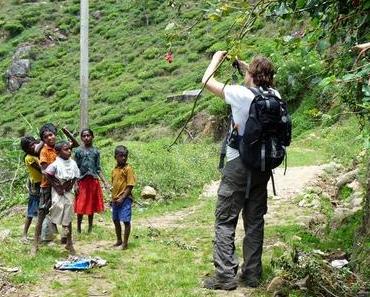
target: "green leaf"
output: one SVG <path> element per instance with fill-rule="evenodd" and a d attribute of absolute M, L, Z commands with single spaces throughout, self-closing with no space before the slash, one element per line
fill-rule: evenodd
<path fill-rule="evenodd" d="M 306 5 L 306 0 L 298 0 L 296 4 L 297 4 L 297 8 L 300 9 L 304 8 Z"/>
<path fill-rule="evenodd" d="M 356 79 L 356 74 L 345 74 L 347 75 L 343 76 L 342 80 L 345 81 L 350 81 L 354 79 L 355 77 Z"/>
<path fill-rule="evenodd" d="M 362 91 L 363 93 L 366 97 L 370 97 L 370 86 L 368 84 L 364 84 L 362 87 Z"/>
<path fill-rule="evenodd" d="M 330 47 L 330 42 L 326 39 L 321 39 L 318 44 L 318 50 L 321 52 L 323 52 Z"/>
<path fill-rule="evenodd" d="M 363 7 L 364 10 L 370 9 L 370 0 L 368 0 L 364 2 Z"/>

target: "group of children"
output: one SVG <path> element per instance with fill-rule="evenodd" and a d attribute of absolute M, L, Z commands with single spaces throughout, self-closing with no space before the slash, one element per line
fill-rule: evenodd
<path fill-rule="evenodd" d="M 112 172 L 112 187 L 106 180 L 101 170 L 100 163 L 100 153 L 93 145 L 94 133 L 89 129 L 83 129 L 80 134 L 82 145 L 78 143 L 70 132 L 66 128 L 61 129 L 70 140 L 56 142 L 57 128 L 49 123 L 42 126 L 40 130 L 40 142 L 31 136 L 25 136 L 21 138 L 21 147 L 25 154 L 24 160 L 29 174 L 28 182 L 29 196 L 27 214 L 22 238 L 27 241 L 27 234 L 33 218 L 37 217 L 32 255 L 37 254 L 43 222 L 47 215 L 53 225 L 62 225 L 61 240 L 70 254 L 75 254 L 72 238 L 72 225 L 73 213 L 77 214 L 77 232 L 80 233 L 84 214 L 88 216 L 88 233 L 92 232 L 94 213 L 100 213 L 104 211 L 103 192 L 98 178 L 103 182 L 105 188 L 111 190 L 112 219 L 115 227 L 116 239 L 114 246 L 127 250 L 131 226 L 132 189 L 135 185 L 136 179 L 132 167 L 127 163 L 128 155 L 128 149 L 124 146 L 116 146 L 114 154 L 116 165 Z M 125 225 L 123 241 L 121 223 Z M 72 149 L 77 147 L 72 160 Z"/>

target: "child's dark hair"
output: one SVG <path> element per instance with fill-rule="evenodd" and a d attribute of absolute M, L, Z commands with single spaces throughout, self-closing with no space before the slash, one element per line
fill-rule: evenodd
<path fill-rule="evenodd" d="M 25 136 L 21 138 L 20 143 L 21 149 L 27 154 L 36 155 L 36 153 L 35 152 L 31 150 L 31 145 L 37 142 L 35 138 L 32 136 Z"/>
<path fill-rule="evenodd" d="M 83 132 L 87 132 L 85 131 L 89 132 L 89 133 L 93 138 L 94 136 L 94 135 L 93 131 L 89 128 L 85 128 L 81 130 L 80 135 L 82 137 Z"/>
<path fill-rule="evenodd" d="M 62 149 L 63 146 L 66 145 L 70 146 L 70 143 L 68 141 L 62 140 L 64 141 L 58 141 L 60 142 L 56 143 L 54 148 L 57 153 L 59 154 Z"/>
<path fill-rule="evenodd" d="M 57 132 L 57 128 L 51 123 L 46 123 L 48 124 L 44 124 L 40 129 L 39 134 L 41 140 L 43 140 L 43 137 L 46 132 L 50 132 L 54 134 L 55 136 Z"/>
<path fill-rule="evenodd" d="M 118 154 L 122 154 L 128 156 L 129 151 L 128 151 L 127 147 L 126 147 L 122 145 L 118 145 L 115 149 L 114 154 L 115 158 Z"/>

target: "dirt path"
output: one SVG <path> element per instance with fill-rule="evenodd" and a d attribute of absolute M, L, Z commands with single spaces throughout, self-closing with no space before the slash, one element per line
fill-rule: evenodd
<path fill-rule="evenodd" d="M 281 204 L 302 193 L 306 186 L 316 179 L 314 178 L 321 173 L 323 169 L 323 166 L 305 166 L 303 167 L 292 167 L 287 170 L 286 175 L 284 175 L 284 170 L 279 168 L 274 172 L 275 185 L 277 193 L 277 197 L 272 197 L 272 186 L 270 180 L 268 187 L 268 192 L 271 197 L 269 201 L 269 211 L 265 218 L 266 220 L 266 224 L 275 224 L 276 221 L 280 221 Z M 162 228 L 170 228 L 182 226 L 189 215 L 197 211 L 202 205 L 202 200 L 200 203 L 189 208 L 171 213 L 161 216 L 139 221 L 138 220 L 137 225 L 145 227 Z M 210 198 L 214 199 L 217 195 L 217 190 L 219 185 L 219 181 L 215 181 L 204 187 L 203 192 L 200 198 L 204 201 L 204 198 Z M 290 211 L 295 212 L 295 208 Z"/>
<path fill-rule="evenodd" d="M 293 203 L 292 199 L 303 192 L 305 188 L 314 182 L 316 178 L 323 170 L 324 166 L 305 166 L 303 167 L 293 167 L 288 169 L 285 176 L 283 169 L 277 169 L 274 174 L 277 196 L 273 196 L 271 179 L 268 186 L 268 191 L 270 198 L 268 202 L 268 212 L 265 217 L 266 226 L 271 225 L 283 225 L 289 223 L 293 223 L 304 224 L 312 216 L 313 210 L 303 210 Z M 200 203 L 187 209 L 182 210 L 161 216 L 138 222 L 141 226 L 157 228 L 175 228 L 183 226 L 187 224 L 186 219 L 190 214 L 195 212 L 200 208 L 206 199 L 214 199 L 217 195 L 217 190 L 219 185 L 219 181 L 215 181 L 210 184 L 205 186 L 202 194 L 200 198 Z M 254 289 L 243 287 L 239 287 L 233 291 L 216 291 L 217 296 L 240 297 L 244 297 L 253 296 Z M 244 234 L 241 220 L 240 218 L 236 232 L 236 246 L 240 245 Z M 266 238 L 264 244 L 264 250 L 266 251 L 273 247 L 276 243 L 274 239 Z"/>
<path fill-rule="evenodd" d="M 278 169 L 275 173 L 275 183 L 278 196 L 269 198 L 269 210 L 265 217 L 266 221 L 266 225 L 283 225 L 288 222 L 297 223 L 304 222 L 313 213 L 305 213 L 296 204 L 292 203 L 292 198 L 303 192 L 306 187 L 315 180 L 318 175 L 322 172 L 323 166 L 307 166 L 299 167 L 289 168 L 285 177 L 282 170 Z M 89 284 L 88 296 L 111 296 L 114 285 L 108 280 L 98 273 L 93 275 L 65 272 L 52 271 L 47 275 L 45 275 L 42 281 L 34 286 L 22 288 L 22 287 L 12 294 L 6 296 L 19 297 L 42 297 L 57 296 L 58 290 L 53 289 L 52 283 L 56 286 L 66 287 L 64 294 L 68 295 L 68 285 L 81 279 Z M 196 213 L 211 199 L 216 200 L 219 181 L 215 181 L 205 186 L 202 194 L 197 204 L 188 208 L 179 211 L 148 219 L 142 219 L 134 223 L 137 228 L 144 228 L 149 227 L 161 229 L 162 228 L 176 228 L 189 225 L 189 215 Z M 253 289 L 240 287 L 236 290 L 231 292 L 219 291 L 215 292 L 217 296 L 241 297 L 253 296 Z M 76 244 L 76 249 L 82 254 L 89 254 L 92 245 L 87 242 L 79 241 Z M 94 249 L 110 249 L 111 242 L 103 241 L 94 241 Z M 236 244 L 240 246 L 243 235 L 242 223 L 239 223 L 236 233 Z M 265 251 L 276 243 L 274 239 L 266 238 L 264 247 Z M 271 185 L 269 183 L 269 194 L 272 194 Z M 112 228 L 111 224 L 108 225 Z"/>

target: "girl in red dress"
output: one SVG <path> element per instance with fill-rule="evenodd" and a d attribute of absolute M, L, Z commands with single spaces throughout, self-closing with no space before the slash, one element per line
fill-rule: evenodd
<path fill-rule="evenodd" d="M 74 210 L 77 215 L 77 232 L 81 234 L 81 226 L 83 218 L 83 215 L 88 215 L 88 232 L 90 233 L 92 230 L 94 213 L 99 213 L 104 211 L 104 205 L 102 189 L 100 185 L 99 177 L 104 184 L 105 188 L 110 188 L 110 186 L 102 174 L 100 164 L 100 154 L 97 148 L 93 146 L 94 135 L 92 130 L 87 128 L 82 130 L 80 135 L 83 143 L 81 146 L 76 149 L 74 157 L 81 173 L 81 177 L 78 183 L 78 193 L 75 202 Z"/>

